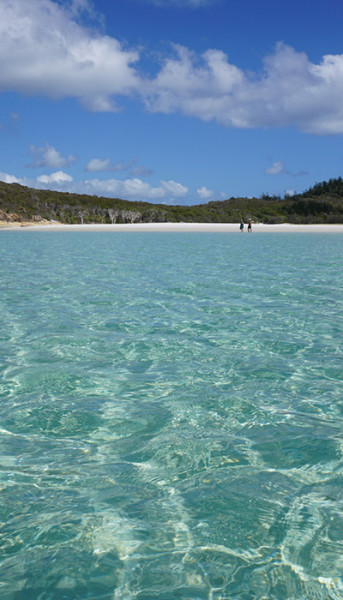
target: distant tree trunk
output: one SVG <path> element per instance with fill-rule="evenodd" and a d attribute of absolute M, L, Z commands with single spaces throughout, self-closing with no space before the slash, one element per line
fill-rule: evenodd
<path fill-rule="evenodd" d="M 119 215 L 119 211 L 114 209 L 108 209 L 108 214 L 111 220 L 111 224 L 114 224 L 116 222 Z"/>

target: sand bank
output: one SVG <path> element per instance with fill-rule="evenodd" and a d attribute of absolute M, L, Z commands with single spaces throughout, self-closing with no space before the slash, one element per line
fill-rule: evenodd
<path fill-rule="evenodd" d="M 239 230 L 239 223 L 156 223 L 122 224 L 93 224 L 75 225 L 55 224 L 46 225 L 26 224 L 0 224 L 0 231 L 95 231 L 102 232 L 106 231 L 119 232 L 212 232 L 235 233 L 242 235 Z M 287 233 L 302 233 L 306 232 L 317 233 L 343 233 L 343 224 L 337 225 L 305 225 L 283 224 L 272 225 L 258 224 L 253 224 L 253 233 L 258 233 L 263 232 L 278 233 L 282 232 Z M 244 234 L 247 234 L 247 226 L 245 226 Z"/>

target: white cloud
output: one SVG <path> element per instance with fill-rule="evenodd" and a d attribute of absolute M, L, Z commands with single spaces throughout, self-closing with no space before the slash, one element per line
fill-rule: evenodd
<path fill-rule="evenodd" d="M 208 189 L 204 186 L 201 187 L 196 190 L 199 197 L 204 200 L 208 200 L 210 198 L 214 196 L 214 192 L 212 190 Z"/>
<path fill-rule="evenodd" d="M 101 36 L 81 26 L 74 20 L 76 3 L 72 11 L 51 0 L 1 0 L 0 9 L 0 60 L 1 70 L 0 91 L 11 90 L 27 94 L 42 94 L 54 98 L 60 98 L 71 96 L 79 98 L 90 111 L 108 111 L 117 109 L 112 95 L 121 94 L 130 94 L 137 86 L 137 77 L 132 65 L 138 58 L 137 52 L 124 49 L 117 40 L 108 36 Z"/>
<path fill-rule="evenodd" d="M 277 162 L 273 162 L 272 166 L 268 168 L 265 169 L 265 174 L 270 175 L 274 175 L 287 174 L 288 172 L 285 167 L 282 161 L 275 161 Z"/>
<path fill-rule="evenodd" d="M 196 54 L 181 46 L 175 44 L 176 58 L 171 58 L 166 60 L 163 67 L 151 85 L 149 92 L 146 97 L 147 106 L 154 112 L 170 113 L 178 110 L 186 114 L 197 116 L 204 120 L 210 120 L 220 114 L 222 100 L 229 96 L 237 86 L 241 84 L 244 76 L 240 70 L 228 63 L 226 55 L 218 50 L 209 50 L 204 53 L 200 64 Z"/>
<path fill-rule="evenodd" d="M 3 172 L 0 172 L 0 181 L 2 181 L 6 183 L 18 183 L 24 185 L 24 180 L 20 179 L 13 175 L 8 174 Z"/>
<path fill-rule="evenodd" d="M 159 186 L 154 187 L 138 178 L 128 178 L 124 180 L 112 179 L 103 180 L 95 179 L 87 180 L 81 184 L 85 192 L 93 194 L 117 197 L 132 200 L 143 200 L 156 201 L 163 200 L 167 198 L 181 198 L 186 196 L 188 192 L 188 188 L 179 183 L 175 182 L 171 180 L 167 182 L 161 181 Z"/>
<path fill-rule="evenodd" d="M 84 14 L 89 15 L 92 19 L 97 18 L 98 15 L 95 12 L 93 4 L 91 4 L 89 0 L 69 0 L 69 5 L 71 14 L 78 16 Z"/>
<path fill-rule="evenodd" d="M 137 165 L 138 166 L 133 166 L 137 161 L 133 160 L 126 162 L 121 161 L 121 162 L 115 164 L 111 163 L 109 158 L 106 159 L 94 158 L 87 163 L 85 170 L 88 172 L 96 172 L 94 171 L 103 172 L 122 172 L 126 170 L 130 170 L 130 176 L 139 177 L 148 176 L 152 174 L 151 170 L 145 167 Z"/>
<path fill-rule="evenodd" d="M 124 171 L 128 169 L 133 165 L 133 161 L 127 162 L 120 162 L 116 164 L 112 164 L 109 158 L 105 159 L 93 158 L 88 163 L 86 166 L 86 171 L 90 172 L 99 171 L 105 171 L 110 172 L 108 171 L 120 172 Z"/>
<path fill-rule="evenodd" d="M 291 197 L 295 195 L 296 193 L 296 191 L 292 189 L 287 189 L 289 190 L 286 190 L 284 194 L 286 198 L 287 197 Z"/>
<path fill-rule="evenodd" d="M 208 50 L 200 56 L 180 46 L 175 46 L 176 56 L 165 60 L 150 89 L 146 88 L 146 105 L 153 112 L 173 113 L 178 112 L 207 121 L 214 120 L 225 126 L 243 128 L 294 126 L 308 133 L 322 134 L 343 133 L 343 55 L 324 56 L 320 64 L 316 65 L 310 62 L 306 55 L 280 43 L 273 54 L 265 59 L 263 73 L 259 75 L 248 75 L 228 61 L 228 57 L 219 50 Z"/>
<path fill-rule="evenodd" d="M 49 175 L 42 175 L 38 177 L 36 181 L 43 184 L 47 185 L 51 184 L 55 184 L 59 185 L 60 184 L 70 183 L 74 180 L 73 179 L 69 174 L 63 172 L 63 171 L 59 171 L 53 173 Z"/>
<path fill-rule="evenodd" d="M 32 143 L 29 149 L 34 159 L 32 163 L 28 166 L 37 168 L 39 167 L 62 168 L 76 161 L 75 157 L 71 155 L 67 157 L 63 157 L 54 147 L 47 143 L 45 146 L 39 147 L 35 147 Z"/>
<path fill-rule="evenodd" d="M 161 181 L 158 186 L 153 186 L 145 182 L 138 178 L 128 178 L 124 180 L 115 179 L 115 178 L 101 180 L 95 178 L 82 181 L 75 181 L 72 176 L 62 171 L 58 171 L 47 175 L 42 175 L 34 179 L 26 178 L 20 178 L 0 171 L 0 180 L 9 183 L 18 183 L 22 185 L 39 189 L 49 188 L 58 191 L 67 191 L 71 193 L 77 193 L 104 196 L 115 198 L 115 197 L 135 201 L 162 202 L 174 203 L 174 201 L 186 197 L 189 191 L 187 187 L 179 183 L 172 180 L 166 181 Z"/>
<path fill-rule="evenodd" d="M 183 197 L 187 194 L 188 190 L 188 188 L 179 183 L 176 182 L 172 180 L 168 180 L 170 181 L 161 181 L 161 187 L 166 193 L 171 194 L 175 197 Z"/>
<path fill-rule="evenodd" d="M 111 169 L 110 160 L 111 159 L 104 159 L 94 158 L 90 160 L 86 166 L 86 171 L 92 172 L 93 171 L 107 171 Z"/>
<path fill-rule="evenodd" d="M 73 0 L 63 3 L 51 0 L 0 0 L 0 92 L 11 91 L 25 94 L 42 95 L 57 99 L 68 97 L 78 98 L 89 111 L 117 111 L 116 97 L 132 95 L 142 99 L 150 111 L 166 113 L 177 112 L 206 121 L 214 120 L 227 127 L 246 128 L 264 128 L 292 126 L 311 134 L 343 134 L 343 55 L 325 55 L 318 64 L 312 63 L 306 54 L 280 43 L 272 54 L 265 58 L 262 72 L 247 74 L 237 66 L 230 63 L 226 54 L 219 49 L 209 49 L 201 55 L 179 46 L 174 46 L 174 56 L 165 58 L 156 77 L 151 77 L 138 71 L 136 64 L 140 57 L 138 50 L 125 48 L 118 40 L 82 26 L 78 21 L 80 13 L 92 15 L 92 3 L 86 0 Z M 200 6 L 206 0 L 169 0 L 182 6 Z M 158 0 L 165 5 L 167 0 Z"/>
<path fill-rule="evenodd" d="M 309 174 L 308 173 L 307 171 L 301 170 L 297 172 L 292 172 L 287 169 L 283 162 L 284 161 L 274 161 L 271 166 L 265 169 L 264 172 L 267 175 L 289 175 L 293 177 L 302 177 Z"/>

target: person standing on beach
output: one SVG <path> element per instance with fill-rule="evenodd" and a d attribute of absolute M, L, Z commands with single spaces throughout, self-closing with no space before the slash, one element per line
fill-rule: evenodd
<path fill-rule="evenodd" d="M 240 231 L 243 232 L 244 230 L 244 223 L 243 219 L 241 219 L 240 226 Z"/>
<path fill-rule="evenodd" d="M 247 231 L 249 232 L 247 233 L 252 232 L 252 221 L 253 220 L 249 219 Z"/>

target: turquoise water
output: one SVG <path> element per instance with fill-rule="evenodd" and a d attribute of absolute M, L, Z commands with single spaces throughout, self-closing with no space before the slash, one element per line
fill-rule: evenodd
<path fill-rule="evenodd" d="M 342 277 L 343 235 L 330 234 L 229 234 L 49 232 L 3 232 L 0 238 L 1 279 L 0 496 L 0 600 L 318 600 L 343 598 L 343 496 L 342 477 L 343 435 L 343 308 Z"/>

